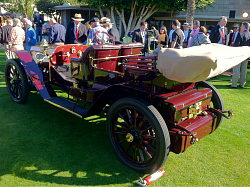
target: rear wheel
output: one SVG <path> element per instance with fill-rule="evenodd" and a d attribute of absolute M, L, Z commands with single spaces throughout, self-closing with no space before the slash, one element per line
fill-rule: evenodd
<path fill-rule="evenodd" d="M 164 120 L 156 108 L 145 101 L 138 98 L 132 98 L 123 98 L 117 101 L 111 106 L 107 116 L 107 132 L 108 138 L 112 148 L 122 163 L 126 165 L 137 172 L 145 174 L 152 173 L 156 171 L 164 165 L 167 159 L 169 154 L 170 144 L 170 139 L 168 129 L 166 125 Z"/>
<path fill-rule="evenodd" d="M 202 81 L 197 83 L 198 87 L 202 87 L 209 88 L 212 90 L 212 96 L 210 106 L 213 108 L 217 109 L 224 110 L 224 103 L 221 95 L 217 89 L 210 83 L 206 81 Z M 217 115 L 217 121 L 215 130 L 216 129 L 220 126 L 221 122 L 222 124 L 223 117 L 221 115 Z"/>
<path fill-rule="evenodd" d="M 21 104 L 25 103 L 27 101 L 29 94 L 29 88 L 27 76 L 25 71 L 23 67 L 18 60 L 12 59 L 11 59 L 7 61 L 5 68 L 5 78 L 7 89 L 13 101 L 14 101 Z"/>

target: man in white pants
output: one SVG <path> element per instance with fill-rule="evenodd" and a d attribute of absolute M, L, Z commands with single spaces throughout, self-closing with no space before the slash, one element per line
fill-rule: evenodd
<path fill-rule="evenodd" d="M 228 85 L 228 87 L 235 88 L 237 88 L 237 84 L 239 77 L 240 79 L 240 87 L 242 88 L 245 86 L 247 74 L 247 68 L 248 60 L 246 60 L 241 63 L 233 68 L 233 71 L 234 75 L 232 77 L 232 85 Z M 249 29 L 249 23 L 245 22 L 243 22 L 241 26 L 241 32 L 238 34 L 234 44 L 235 47 L 240 46 L 250 46 L 250 32 L 248 31 Z"/>

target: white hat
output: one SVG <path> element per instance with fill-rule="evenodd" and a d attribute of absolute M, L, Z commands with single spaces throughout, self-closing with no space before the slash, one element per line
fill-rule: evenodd
<path fill-rule="evenodd" d="M 182 26 L 189 26 L 189 23 L 185 22 Z"/>
<path fill-rule="evenodd" d="M 106 25 L 113 24 L 113 22 L 112 24 L 110 19 L 106 17 L 102 17 L 100 21 L 101 26 L 102 25 Z"/>
<path fill-rule="evenodd" d="M 72 18 L 73 20 L 78 21 L 83 21 L 86 20 L 81 17 L 81 14 L 78 14 L 76 13 L 74 18 Z"/>

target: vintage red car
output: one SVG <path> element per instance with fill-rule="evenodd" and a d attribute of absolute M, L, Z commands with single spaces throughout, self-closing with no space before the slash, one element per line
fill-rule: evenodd
<path fill-rule="evenodd" d="M 223 117 L 231 118 L 232 111 L 228 111 L 228 116 L 225 115 L 223 100 L 217 89 L 207 81 L 182 83 L 165 78 L 156 68 L 157 57 L 146 57 L 140 56 L 142 43 L 110 44 L 101 44 L 88 47 L 84 45 L 74 44 L 61 46 L 45 45 L 40 46 L 33 47 L 30 53 L 26 51 L 15 51 L 16 58 L 7 60 L 5 71 L 5 78 L 8 91 L 14 102 L 22 104 L 28 100 L 30 83 L 35 87 L 45 101 L 63 109 L 82 118 L 99 114 L 103 109 L 107 115 L 106 127 L 108 139 L 115 153 L 123 164 L 140 173 L 153 173 L 164 165 L 171 151 L 177 154 L 184 152 L 188 147 L 217 129 L 221 124 Z M 51 85 L 56 85 L 65 89 L 69 96 L 73 96 L 74 99 L 64 98 L 58 96 Z M 79 100 L 84 101 L 84 105 L 78 104 Z"/>

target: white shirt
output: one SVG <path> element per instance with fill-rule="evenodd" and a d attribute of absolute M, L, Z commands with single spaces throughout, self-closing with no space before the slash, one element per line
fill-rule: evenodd
<path fill-rule="evenodd" d="M 145 44 L 145 31 L 142 31 L 140 27 L 140 31 L 142 36 L 143 44 Z"/>
<path fill-rule="evenodd" d="M 183 41 L 187 42 L 188 35 L 189 31 L 189 28 L 188 30 L 184 30 L 184 31 L 185 40 Z"/>
<path fill-rule="evenodd" d="M 175 30 L 173 29 L 172 29 L 169 34 L 170 44 L 172 41 L 172 35 Z"/>
<path fill-rule="evenodd" d="M 233 43 L 234 43 L 239 32 L 240 31 L 236 31 Z"/>

